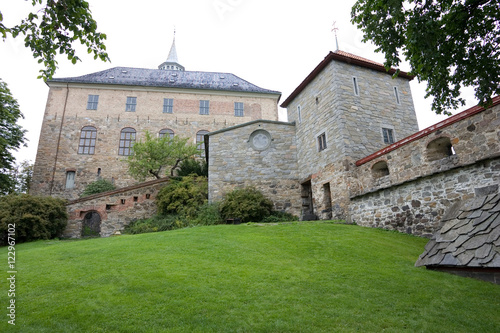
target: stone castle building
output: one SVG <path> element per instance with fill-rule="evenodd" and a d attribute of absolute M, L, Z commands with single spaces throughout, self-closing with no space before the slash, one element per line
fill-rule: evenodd
<path fill-rule="evenodd" d="M 187 71 L 178 61 L 174 38 L 167 60 L 156 69 L 118 67 L 78 77 L 54 78 L 46 83 L 50 87 L 41 132 L 30 193 L 56 196 L 75 200 L 88 184 L 100 178 L 112 181 L 119 188 L 136 184 L 127 173 L 126 159 L 135 140 L 140 140 L 146 131 L 160 135 L 176 135 L 188 138 L 199 146 L 200 155 L 204 155 L 204 135 L 220 129 L 260 119 L 277 120 L 280 92 L 261 88 L 229 73 Z"/>

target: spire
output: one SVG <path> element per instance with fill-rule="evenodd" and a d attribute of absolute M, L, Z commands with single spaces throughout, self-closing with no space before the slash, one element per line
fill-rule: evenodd
<path fill-rule="evenodd" d="M 174 35 L 173 40 L 167 60 L 165 62 L 158 66 L 159 69 L 165 70 L 169 70 L 184 71 L 185 69 L 183 66 L 178 63 L 178 59 L 177 54 L 175 42 L 175 34 L 176 32 L 174 27 Z"/>
<path fill-rule="evenodd" d="M 337 31 L 340 29 L 336 27 L 336 21 L 334 21 L 332 26 L 332 30 L 330 31 L 334 32 L 335 35 L 336 49 L 335 51 L 338 51 L 339 49 L 337 35 Z"/>

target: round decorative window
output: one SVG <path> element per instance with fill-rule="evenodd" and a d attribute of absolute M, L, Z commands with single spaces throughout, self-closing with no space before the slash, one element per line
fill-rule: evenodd
<path fill-rule="evenodd" d="M 260 151 L 265 150 L 270 146 L 271 142 L 271 136 L 268 131 L 262 130 L 255 130 L 250 136 L 249 142 L 253 148 Z"/>

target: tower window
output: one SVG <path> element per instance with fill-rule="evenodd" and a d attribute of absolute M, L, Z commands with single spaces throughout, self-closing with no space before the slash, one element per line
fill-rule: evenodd
<path fill-rule="evenodd" d="M 126 156 L 131 155 L 132 151 L 133 144 L 135 141 L 136 137 L 136 133 L 135 129 L 131 128 L 125 128 L 121 130 L 120 137 L 119 146 L 119 150 L 118 154 L 121 155 Z"/>
<path fill-rule="evenodd" d="M 301 106 L 299 105 L 297 107 L 298 117 L 298 121 L 300 124 L 301 120 Z"/>
<path fill-rule="evenodd" d="M 242 102 L 235 102 L 234 104 L 234 108 L 235 116 L 239 117 L 243 117 L 244 115 L 244 106 Z"/>
<path fill-rule="evenodd" d="M 395 97 L 397 104 L 400 104 L 400 100 L 399 96 L 398 89 L 397 87 L 394 87 L 394 91 Z"/>
<path fill-rule="evenodd" d="M 165 98 L 164 97 L 163 109 L 163 113 L 173 113 L 173 99 Z"/>
<path fill-rule="evenodd" d="M 324 132 L 317 137 L 318 146 L 318 150 L 319 152 L 325 150 L 327 148 L 326 137 L 326 133 Z"/>
<path fill-rule="evenodd" d="M 200 100 L 200 115 L 209 115 L 209 101 L 207 100 Z"/>
<path fill-rule="evenodd" d="M 97 110 L 99 95 L 88 95 L 87 110 Z"/>
<path fill-rule="evenodd" d="M 391 144 L 395 142 L 394 137 L 394 129 L 382 128 L 383 140 L 385 144 Z"/>
<path fill-rule="evenodd" d="M 357 78 L 355 77 L 352 78 L 353 84 L 354 94 L 357 96 L 359 96 L 359 88 L 357 80 Z"/>
<path fill-rule="evenodd" d="M 135 112 L 136 110 L 137 98 L 135 97 L 127 97 L 126 104 L 126 109 L 125 111 Z"/>
<path fill-rule="evenodd" d="M 84 126 L 81 131 L 78 150 L 78 154 L 87 154 L 91 155 L 94 154 L 96 142 L 96 137 L 97 131 L 95 127 L 89 126 Z"/>

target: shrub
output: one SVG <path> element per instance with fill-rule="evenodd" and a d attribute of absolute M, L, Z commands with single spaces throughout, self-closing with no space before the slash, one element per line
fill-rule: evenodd
<path fill-rule="evenodd" d="M 85 189 L 81 194 L 80 197 L 85 197 L 91 195 L 113 190 L 115 189 L 115 186 L 110 182 L 104 179 L 100 179 L 87 185 Z"/>
<path fill-rule="evenodd" d="M 203 160 L 199 161 L 192 158 L 183 161 L 177 171 L 177 175 L 183 177 L 191 175 L 201 176 L 208 177 L 208 165 L 205 160 Z"/>
<path fill-rule="evenodd" d="M 179 215 L 172 215 L 162 216 L 158 215 L 151 218 L 139 220 L 132 222 L 124 228 L 124 233 L 133 234 L 137 234 L 155 232 L 164 231 L 187 227 L 189 224 L 188 220 L 184 217 Z"/>
<path fill-rule="evenodd" d="M 245 188 L 236 189 L 226 195 L 223 201 L 222 201 L 220 209 L 222 217 L 224 221 L 230 218 L 240 218 L 242 222 L 260 222 L 266 217 L 270 215 L 273 209 L 273 202 L 267 198 L 258 190 L 252 187 L 247 187 Z"/>
<path fill-rule="evenodd" d="M 19 195 L 11 195 L 0 197 L 0 245 L 6 245 L 8 231 L 9 225 L 15 224 L 15 237 L 16 243 L 26 242 L 41 239 L 50 239 L 60 237 L 66 226 L 68 218 L 64 200 L 56 198 L 32 196 L 25 194 Z"/>
<path fill-rule="evenodd" d="M 198 209 L 196 218 L 194 219 L 193 224 L 198 225 L 213 225 L 225 223 L 221 216 L 219 205 L 219 203 L 209 203 L 207 202 Z"/>
<path fill-rule="evenodd" d="M 277 222 L 281 222 L 298 221 L 298 217 L 289 213 L 285 212 L 277 211 L 273 211 L 271 214 L 263 219 L 262 222 L 269 223 Z"/>
<path fill-rule="evenodd" d="M 188 177 L 183 177 L 179 180 L 173 178 L 170 183 L 161 189 L 158 194 L 156 200 L 159 215 L 179 214 L 191 217 L 195 216 L 197 209 L 207 201 L 208 197 L 208 182 L 206 177 L 186 176 Z"/>

